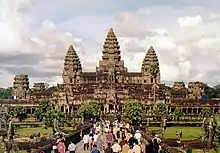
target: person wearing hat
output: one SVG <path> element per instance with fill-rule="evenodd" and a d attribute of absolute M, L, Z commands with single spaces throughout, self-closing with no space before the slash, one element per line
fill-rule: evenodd
<path fill-rule="evenodd" d="M 134 136 L 134 138 L 138 140 L 138 144 L 140 144 L 140 140 L 142 136 L 140 131 L 138 130 L 136 130 L 136 132 Z"/>
<path fill-rule="evenodd" d="M 154 142 L 156 138 L 158 145 L 161 141 L 161 139 L 160 139 L 158 134 L 155 134 L 155 137 L 151 140 Z"/>

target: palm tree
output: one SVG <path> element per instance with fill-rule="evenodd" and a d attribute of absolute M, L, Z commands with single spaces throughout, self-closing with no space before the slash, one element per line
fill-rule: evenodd
<path fill-rule="evenodd" d="M 154 104 L 156 101 L 156 82 L 157 84 L 156 79 L 157 78 L 159 71 L 159 63 L 155 63 L 151 65 L 150 69 L 150 73 L 153 78 L 153 83 L 154 97 L 153 96 L 154 100 Z"/>

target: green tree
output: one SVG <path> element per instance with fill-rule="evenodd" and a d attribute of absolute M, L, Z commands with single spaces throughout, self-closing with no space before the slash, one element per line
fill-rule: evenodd
<path fill-rule="evenodd" d="M 39 104 L 38 108 L 35 110 L 34 115 L 38 121 L 42 121 L 43 122 L 44 128 L 52 127 L 53 131 L 53 133 L 55 133 L 55 129 L 54 125 L 55 121 L 59 123 L 59 126 L 63 126 L 66 121 L 65 114 L 59 110 L 55 109 L 55 107 L 53 103 L 49 101 L 41 101 Z"/>
<path fill-rule="evenodd" d="M 212 117 L 213 117 L 214 113 L 211 109 L 207 107 L 208 108 L 203 108 L 199 115 L 203 118 L 206 117 L 208 119 Z"/>
<path fill-rule="evenodd" d="M 8 89 L 1 89 L 0 92 L 0 99 L 10 99 L 11 95 L 12 97 L 12 92 L 11 88 L 6 88 Z"/>
<path fill-rule="evenodd" d="M 176 108 L 170 115 L 171 118 L 175 120 L 179 121 L 179 117 L 180 119 L 183 115 L 184 117 L 184 113 L 181 109 L 177 108 Z"/>
<path fill-rule="evenodd" d="M 85 120 L 83 121 L 87 121 L 93 119 L 97 119 L 99 118 L 101 114 L 101 110 L 99 105 L 95 102 L 89 102 L 91 103 L 87 103 L 82 105 L 78 108 L 77 113 L 76 111 L 77 116 L 81 117 Z"/>
<path fill-rule="evenodd" d="M 50 110 L 55 107 L 54 106 L 50 101 L 41 101 L 39 104 L 38 108 L 34 111 L 34 115 L 37 121 L 42 121 L 44 116 L 48 109 L 49 110 Z"/>
<path fill-rule="evenodd" d="M 215 153 L 219 153 L 220 149 L 220 116 L 214 116 L 214 122 L 213 137 L 213 149 L 217 152 Z"/>
<path fill-rule="evenodd" d="M 22 107 L 17 107 L 13 108 L 13 109 L 10 113 L 13 117 L 17 118 L 20 122 L 26 120 L 28 116 L 27 117 L 27 113 L 26 109 L 25 109 Z"/>
<path fill-rule="evenodd" d="M 158 77 L 159 69 L 159 63 L 153 63 L 155 64 L 151 65 L 150 69 L 150 73 L 153 78 L 153 83 L 154 89 L 153 87 L 154 91 L 154 104 L 156 101 L 156 82 L 157 84 L 156 79 L 157 75 Z"/>
<path fill-rule="evenodd" d="M 160 119 L 163 117 L 165 117 L 166 118 L 168 114 L 167 109 L 167 105 L 164 103 L 156 103 L 153 108 L 154 112 L 154 115 Z"/>
<path fill-rule="evenodd" d="M 209 99 L 214 98 L 220 98 L 220 85 L 217 85 L 213 87 L 211 87 L 207 85 L 206 84 L 204 88 L 205 88 L 206 95 L 207 95 Z"/>
<path fill-rule="evenodd" d="M 143 108 L 144 108 L 142 104 L 140 103 L 142 102 L 136 101 L 130 101 L 126 102 L 124 107 L 125 107 L 122 116 L 123 114 L 123 118 L 124 118 L 129 121 L 131 121 L 129 122 L 133 124 L 137 124 L 141 123 L 144 114 L 143 113 Z"/>
<path fill-rule="evenodd" d="M 47 130 L 48 127 L 52 127 L 53 131 L 53 135 L 56 131 L 55 132 L 54 122 L 56 121 L 58 122 L 58 126 L 63 126 L 65 122 L 65 114 L 59 110 L 52 108 L 51 109 L 47 109 L 47 110 L 42 119 L 42 120 L 44 124 L 44 126 Z"/>

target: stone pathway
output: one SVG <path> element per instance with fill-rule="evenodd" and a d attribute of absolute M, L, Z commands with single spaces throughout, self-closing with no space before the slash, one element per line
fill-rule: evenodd
<path fill-rule="evenodd" d="M 80 142 L 76 145 L 76 153 L 90 153 L 90 151 L 84 151 L 83 148 L 83 142 L 82 141 Z"/>
<path fill-rule="evenodd" d="M 83 148 L 83 142 L 82 141 L 76 144 L 76 153 L 89 153 L 92 151 L 88 150 L 84 151 Z M 106 146 L 105 133 L 102 137 L 104 148 Z M 105 151 L 101 152 L 101 153 L 105 153 L 103 152 Z"/>

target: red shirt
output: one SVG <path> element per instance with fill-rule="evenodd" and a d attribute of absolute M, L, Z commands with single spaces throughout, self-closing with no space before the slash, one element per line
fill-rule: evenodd
<path fill-rule="evenodd" d="M 61 153 L 65 153 L 66 151 L 65 152 L 66 147 L 65 149 L 65 144 L 63 142 L 59 142 L 57 146 L 58 152 Z"/>
<path fill-rule="evenodd" d="M 107 141 L 113 141 L 113 134 L 112 133 L 109 133 L 106 135 Z"/>

